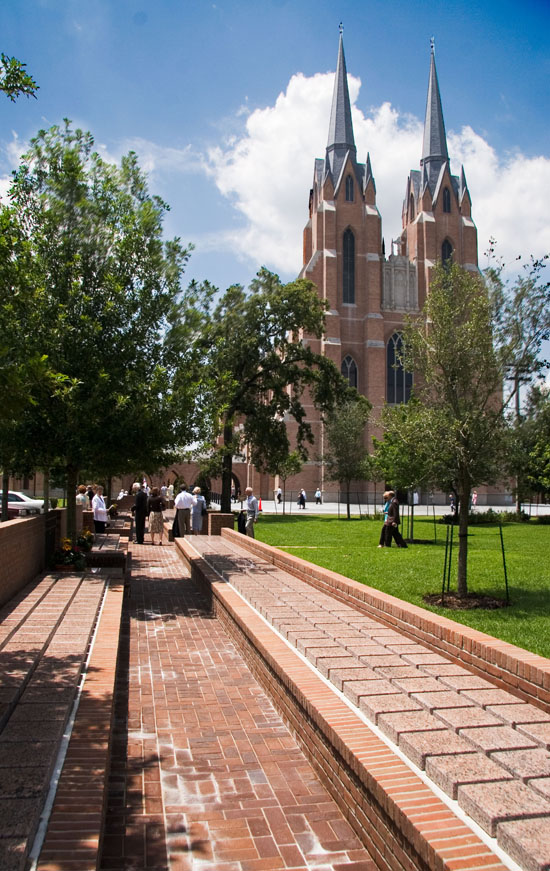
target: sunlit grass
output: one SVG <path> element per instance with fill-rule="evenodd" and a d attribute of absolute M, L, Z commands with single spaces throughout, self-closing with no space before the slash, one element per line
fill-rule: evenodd
<path fill-rule="evenodd" d="M 469 626 L 550 658 L 550 526 L 532 524 L 505 524 L 503 530 L 510 599 L 510 607 L 491 610 L 460 611 L 428 606 L 423 600 L 424 594 L 441 592 L 444 561 L 446 526 L 437 524 L 437 543 L 433 543 L 434 523 L 428 518 L 415 519 L 415 538 L 433 542 L 412 545 L 407 549 L 377 549 L 381 523 L 375 521 L 354 519 L 349 521 L 332 517 L 276 516 L 265 515 L 256 526 L 256 538 L 307 560 Z M 469 541 L 468 585 L 470 591 L 505 599 L 505 582 L 498 526 L 475 526 L 470 528 Z M 454 548 L 450 589 L 456 589 L 456 552 Z"/>

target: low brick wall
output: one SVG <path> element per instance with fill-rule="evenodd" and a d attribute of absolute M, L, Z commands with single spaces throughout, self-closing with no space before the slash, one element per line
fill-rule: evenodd
<path fill-rule="evenodd" d="M 9 520 L 0 524 L 0 606 L 7 602 L 37 575 L 43 571 L 45 566 L 45 515 L 37 515 L 32 517 Z"/>
<path fill-rule="evenodd" d="M 234 517 L 233 513 L 223 513 L 216 511 L 208 513 L 207 520 L 208 518 L 208 535 L 218 535 L 222 534 L 222 530 L 234 530 Z"/>
<path fill-rule="evenodd" d="M 200 583 L 210 599 L 213 611 L 237 646 L 249 666 L 293 731 L 299 744 L 344 815 L 367 849 L 379 871 L 478 871 L 485 869 L 505 871 L 505 867 L 496 856 L 411 769 L 392 752 L 358 717 L 261 619 L 197 552 L 190 541 L 178 539 L 176 545 L 194 580 Z M 245 536 L 239 536 L 240 545 Z"/>
<path fill-rule="evenodd" d="M 488 679 L 498 687 L 502 688 L 550 713 L 550 660 L 468 627 L 328 570 L 314 565 L 302 559 L 230 530 L 223 530 L 222 535 L 230 538 L 257 555 L 329 594 L 355 607 L 362 612 L 397 630 L 413 640 L 420 642 L 436 652 L 458 662 L 475 674 Z"/>

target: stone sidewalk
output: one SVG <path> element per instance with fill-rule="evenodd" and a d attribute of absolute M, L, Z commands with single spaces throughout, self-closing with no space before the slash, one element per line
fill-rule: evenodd
<path fill-rule="evenodd" d="M 374 871 L 374 864 L 337 807 L 322 786 L 291 735 L 207 605 L 195 584 L 188 579 L 173 546 L 132 546 L 132 580 L 122 628 L 111 775 L 101 869 L 107 871 L 118 869 L 229 871 L 276 871 Z"/>

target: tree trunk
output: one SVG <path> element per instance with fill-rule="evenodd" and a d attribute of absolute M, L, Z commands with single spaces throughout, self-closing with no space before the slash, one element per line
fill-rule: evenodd
<path fill-rule="evenodd" d="M 4 470 L 2 476 L 2 494 L 1 517 L 1 521 L 7 521 L 9 518 L 8 512 L 9 486 L 9 472 Z"/>
<path fill-rule="evenodd" d="M 78 469 L 74 466 L 68 465 L 66 470 L 67 474 L 67 493 L 66 497 L 67 515 L 67 536 L 74 545 L 77 536 L 76 523 L 76 492 L 78 477 Z"/>
<path fill-rule="evenodd" d="M 227 449 L 231 445 L 233 437 L 233 429 L 232 424 L 224 423 L 223 435 L 225 451 L 223 456 L 222 465 L 222 488 L 220 508 L 222 513 L 231 513 L 231 494 L 232 472 L 232 451 Z"/>
<path fill-rule="evenodd" d="M 468 538 L 468 529 L 470 493 L 470 487 L 467 485 L 460 489 L 458 494 L 459 498 L 458 512 L 459 522 L 459 542 L 457 591 L 459 597 L 466 597 L 468 592 L 467 576 Z"/>
<path fill-rule="evenodd" d="M 108 475 L 106 479 L 106 504 L 110 506 L 112 499 L 112 476 Z"/>

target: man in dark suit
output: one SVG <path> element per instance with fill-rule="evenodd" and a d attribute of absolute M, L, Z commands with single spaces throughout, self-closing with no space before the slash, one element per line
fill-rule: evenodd
<path fill-rule="evenodd" d="M 132 512 L 134 516 L 135 526 L 136 542 L 139 544 L 144 544 L 145 521 L 147 514 L 148 496 L 144 489 L 142 484 L 139 484 L 135 491 L 135 500 Z"/>

